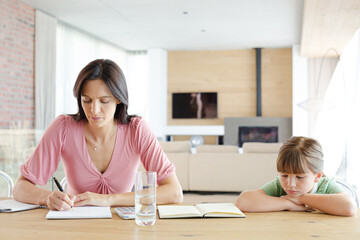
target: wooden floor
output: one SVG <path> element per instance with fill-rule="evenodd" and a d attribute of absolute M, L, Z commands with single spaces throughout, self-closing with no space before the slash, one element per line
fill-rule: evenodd
<path fill-rule="evenodd" d="M 205 192 L 207 193 L 189 192 L 185 192 L 184 195 L 184 204 L 206 203 L 214 203 L 218 202 L 219 203 L 230 202 L 234 203 L 239 195 L 239 193 L 211 193 Z"/>

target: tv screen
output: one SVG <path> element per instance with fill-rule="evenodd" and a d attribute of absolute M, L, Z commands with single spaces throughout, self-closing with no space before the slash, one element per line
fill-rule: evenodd
<path fill-rule="evenodd" d="M 246 142 L 278 142 L 278 127 L 239 127 L 239 147 L 242 147 L 243 143 Z"/>
<path fill-rule="evenodd" d="M 172 93 L 172 117 L 175 119 L 206 119 L 217 118 L 217 92 L 194 92 L 192 93 Z"/>

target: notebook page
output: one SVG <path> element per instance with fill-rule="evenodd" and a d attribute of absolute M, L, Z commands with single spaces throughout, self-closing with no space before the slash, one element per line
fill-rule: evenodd
<path fill-rule="evenodd" d="M 159 217 L 162 218 L 182 218 L 195 217 L 199 217 L 203 216 L 201 214 L 195 206 L 179 205 L 161 205 L 163 206 L 158 206 Z"/>
<path fill-rule="evenodd" d="M 110 207 L 102 207 L 88 206 L 85 206 L 81 207 L 76 207 L 66 211 L 60 211 L 50 210 L 45 218 L 50 219 L 69 219 L 90 218 L 112 218 Z"/>
<path fill-rule="evenodd" d="M 202 214 L 207 216 L 209 217 L 213 216 L 214 217 L 219 217 L 223 216 L 224 217 L 237 215 L 245 217 L 245 215 L 232 203 L 207 203 L 205 204 L 197 204 L 196 206 Z"/>
<path fill-rule="evenodd" d="M 28 210 L 38 208 L 42 206 L 38 205 L 30 204 L 20 202 L 15 200 L 16 199 L 7 199 L 5 200 L 1 200 L 0 203 L 0 212 L 12 212 Z"/>

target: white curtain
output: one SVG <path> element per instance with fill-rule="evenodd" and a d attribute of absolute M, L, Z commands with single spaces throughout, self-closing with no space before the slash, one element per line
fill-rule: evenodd
<path fill-rule="evenodd" d="M 321 142 L 325 155 L 325 173 L 332 175 L 337 175 L 345 179 L 359 188 L 360 186 L 360 176 L 358 172 L 360 168 L 360 152 L 359 148 L 360 126 L 360 37 L 360 31 L 357 32 L 342 53 L 341 60 L 337 65 L 333 76 L 325 94 L 325 100 L 335 103 L 336 107 L 330 110 L 319 113 L 315 128 L 314 136 Z"/>
<path fill-rule="evenodd" d="M 309 93 L 309 98 L 316 98 L 323 99 L 326 92 L 337 64 L 338 60 L 337 58 L 312 58 L 308 60 L 308 71 Z M 315 126 L 317 121 L 318 115 L 318 111 L 309 111 L 308 117 L 309 123 L 309 136 L 314 137 Z"/>
<path fill-rule="evenodd" d="M 56 96 L 56 116 L 62 114 L 70 114 L 78 112 L 76 99 L 73 95 L 73 87 L 78 74 L 85 65 L 94 60 L 99 58 L 110 59 L 116 62 L 124 72 L 125 76 L 127 75 L 127 52 L 124 50 L 97 37 L 83 32 L 63 23 L 59 23 L 57 29 L 57 64 L 56 87 L 57 91 Z"/>
<path fill-rule="evenodd" d="M 55 115 L 55 90 L 56 68 L 56 34 L 57 20 L 54 18 L 40 11 L 36 10 L 35 33 L 35 125 L 36 129 L 45 129 L 53 119 Z"/>

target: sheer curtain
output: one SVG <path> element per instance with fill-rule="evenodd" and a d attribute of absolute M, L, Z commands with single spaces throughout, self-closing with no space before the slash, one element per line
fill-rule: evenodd
<path fill-rule="evenodd" d="M 56 34 L 57 20 L 54 18 L 40 11 L 36 10 L 35 43 L 35 125 L 36 129 L 45 129 L 53 119 L 55 113 L 54 109 L 55 105 L 55 92 L 56 48 Z"/>
<path fill-rule="evenodd" d="M 335 108 L 330 110 L 318 113 L 318 117 L 315 126 L 314 135 L 322 144 L 325 155 L 325 164 L 324 169 L 326 174 L 340 176 L 349 182 L 360 188 L 360 175 L 357 173 L 360 168 L 360 152 L 359 148 L 360 126 L 360 71 L 360 31 L 357 32 L 343 52 L 340 61 L 337 65 L 326 93 L 325 94 L 325 99 L 335 104 Z"/>
<path fill-rule="evenodd" d="M 57 30 L 57 48 L 56 87 L 57 91 L 56 96 L 56 102 L 55 115 L 76 113 L 78 109 L 76 99 L 73 95 L 73 87 L 78 74 L 84 66 L 93 60 L 100 58 L 106 58 L 115 61 L 123 71 L 126 77 L 127 70 L 128 56 L 126 51 L 92 35 L 83 32 L 63 23 L 58 23 Z"/>
<path fill-rule="evenodd" d="M 337 58 L 331 58 L 324 56 L 324 58 L 314 58 L 308 59 L 308 72 L 309 90 L 309 94 L 310 98 L 323 99 L 335 70 L 338 60 Z M 308 117 L 309 125 L 309 136 L 313 137 L 318 116 L 319 111 L 311 111 L 310 109 Z M 330 53 L 334 53 L 331 50 Z"/>

